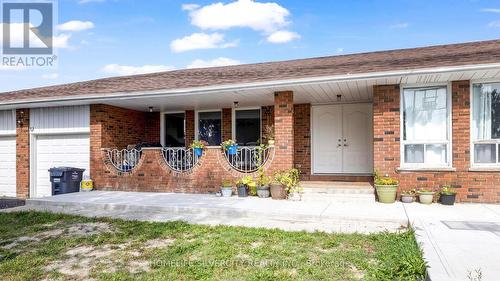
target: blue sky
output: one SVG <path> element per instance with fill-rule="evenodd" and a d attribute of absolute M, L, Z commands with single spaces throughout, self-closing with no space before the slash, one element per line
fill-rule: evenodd
<path fill-rule="evenodd" d="M 260 62 L 342 54 L 500 38 L 500 1 L 464 0 L 431 0 L 317 1 L 245 0 L 220 2 L 216 1 L 60 0 L 58 4 L 58 65 L 56 69 L 18 70 L 0 68 L 0 91 L 4 91 L 71 82 L 120 75 L 190 67 Z"/>

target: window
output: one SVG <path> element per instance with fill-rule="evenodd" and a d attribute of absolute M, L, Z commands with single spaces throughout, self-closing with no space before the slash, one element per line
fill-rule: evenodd
<path fill-rule="evenodd" d="M 175 113 L 173 114 L 165 114 L 164 118 L 165 124 L 165 147 L 185 147 L 185 120 L 184 113 Z"/>
<path fill-rule="evenodd" d="M 235 134 L 234 137 L 239 145 L 244 146 L 255 146 L 259 143 L 261 135 L 260 109 L 241 109 L 235 110 L 234 119 L 234 130 Z"/>
<path fill-rule="evenodd" d="M 473 161 L 474 165 L 499 165 L 500 161 L 500 83 L 491 83 L 487 84 L 473 84 L 472 125 Z"/>
<path fill-rule="evenodd" d="M 221 137 L 221 111 L 215 111 L 213 112 L 198 112 L 198 139 L 208 142 L 209 146 L 218 146 L 222 142 Z"/>
<path fill-rule="evenodd" d="M 449 118 L 450 106 L 447 91 L 447 86 L 442 87 L 422 88 L 409 88 L 403 90 L 402 99 L 403 138 L 401 150 L 402 166 L 433 167 L 450 166 L 450 122 Z"/>

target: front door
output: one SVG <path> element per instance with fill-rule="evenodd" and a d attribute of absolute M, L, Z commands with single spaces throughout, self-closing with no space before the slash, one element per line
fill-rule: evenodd
<path fill-rule="evenodd" d="M 372 119 L 372 108 L 371 104 L 345 104 L 341 105 L 328 105 L 314 106 L 312 114 L 312 127 L 313 172 L 316 174 L 343 173 L 355 173 L 364 174 L 373 172 Z"/>

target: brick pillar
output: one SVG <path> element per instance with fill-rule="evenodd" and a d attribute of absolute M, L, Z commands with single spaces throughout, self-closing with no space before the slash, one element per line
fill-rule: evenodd
<path fill-rule="evenodd" d="M 153 143 L 160 143 L 160 113 L 158 112 L 146 112 L 145 115 L 145 128 L 144 137 L 146 142 Z"/>
<path fill-rule="evenodd" d="M 105 118 L 105 112 L 104 105 L 99 104 L 90 105 L 90 175 L 93 181 L 95 187 L 101 187 L 103 170 L 105 172 L 105 168 L 101 154 L 101 148 L 111 148 L 109 147 L 103 147 L 103 127 L 105 127 L 103 121 Z"/>
<path fill-rule="evenodd" d="M 264 106 L 262 107 L 261 108 L 261 127 L 262 141 L 263 143 L 267 143 L 266 132 L 266 126 L 273 126 L 274 124 L 274 106 Z"/>
<path fill-rule="evenodd" d="M 185 113 L 185 127 L 186 125 L 185 132 L 185 140 L 186 146 L 192 145 L 191 144 L 195 137 L 195 114 L 194 110 L 186 110 Z"/>
<path fill-rule="evenodd" d="M 296 104 L 294 107 L 294 166 L 300 170 L 303 178 L 305 178 L 311 174 L 311 145 L 310 141 L 311 137 L 310 133 L 311 119 L 310 120 L 311 104 Z"/>
<path fill-rule="evenodd" d="M 225 141 L 225 140 L 232 139 L 232 108 L 223 108 L 222 111 L 222 140 Z"/>
<path fill-rule="evenodd" d="M 294 162 L 294 122 L 293 117 L 294 113 L 293 96 L 293 91 L 283 91 L 281 92 L 274 92 L 274 98 L 275 102 L 274 111 L 275 137 L 275 142 L 276 150 L 275 155 L 276 167 L 281 170 L 293 168 Z"/>
<path fill-rule="evenodd" d="M 452 148 L 453 150 L 452 155 L 453 167 L 457 169 L 458 172 L 467 172 L 470 166 L 470 132 L 471 128 L 470 123 L 470 81 L 452 81 L 452 130 L 453 134 L 452 139 Z"/>
<path fill-rule="evenodd" d="M 400 164 L 400 89 L 399 85 L 375 85 L 373 93 L 373 126 L 374 148 L 374 169 L 382 175 L 388 174 L 394 177 L 396 176 L 396 169 Z"/>
<path fill-rule="evenodd" d="M 29 113 L 29 109 L 17 109 L 16 112 L 16 196 L 20 198 L 29 198 L 30 178 L 30 133 L 29 128 L 30 124 Z"/>

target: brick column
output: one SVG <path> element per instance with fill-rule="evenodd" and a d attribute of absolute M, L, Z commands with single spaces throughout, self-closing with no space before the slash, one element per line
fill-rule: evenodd
<path fill-rule="evenodd" d="M 195 137 L 195 114 L 194 110 L 186 110 L 185 113 L 185 122 L 186 126 L 185 131 L 185 145 L 187 146 L 191 145 L 191 144 Z"/>
<path fill-rule="evenodd" d="M 374 148 L 374 169 L 382 175 L 387 174 L 394 177 L 396 174 L 395 169 L 399 167 L 400 163 L 400 89 L 399 85 L 379 85 L 373 87 L 373 126 Z"/>
<path fill-rule="evenodd" d="M 232 139 L 232 108 L 223 108 L 222 111 L 222 141 L 229 140 L 227 139 Z"/>
<path fill-rule="evenodd" d="M 146 112 L 145 115 L 145 128 L 144 137 L 146 142 L 153 143 L 160 143 L 160 113 L 158 112 Z"/>
<path fill-rule="evenodd" d="M 293 168 L 294 162 L 294 122 L 293 117 L 294 113 L 293 96 L 293 91 L 283 91 L 281 92 L 274 92 L 274 98 L 275 102 L 274 111 L 275 137 L 275 143 L 276 147 L 275 158 L 276 167 L 281 170 Z"/>
<path fill-rule="evenodd" d="M 266 126 L 273 126 L 274 124 L 274 106 L 262 106 L 261 109 L 261 132 L 263 139 L 263 143 L 267 143 L 266 134 Z"/>
<path fill-rule="evenodd" d="M 452 139 L 452 147 L 453 151 L 452 155 L 453 167 L 457 169 L 457 171 L 467 172 L 470 166 L 470 132 L 471 128 L 470 123 L 470 81 L 452 81 L 452 130 L 453 134 Z"/>
<path fill-rule="evenodd" d="M 29 109 L 17 109 L 16 112 L 16 196 L 20 198 L 29 198 L 30 180 L 30 133 L 29 128 L 30 124 L 29 113 Z"/>
<path fill-rule="evenodd" d="M 296 104 L 294 107 L 294 166 L 300 170 L 303 177 L 311 175 L 311 145 L 310 141 L 311 137 L 310 133 L 311 119 L 310 120 L 311 104 Z"/>

